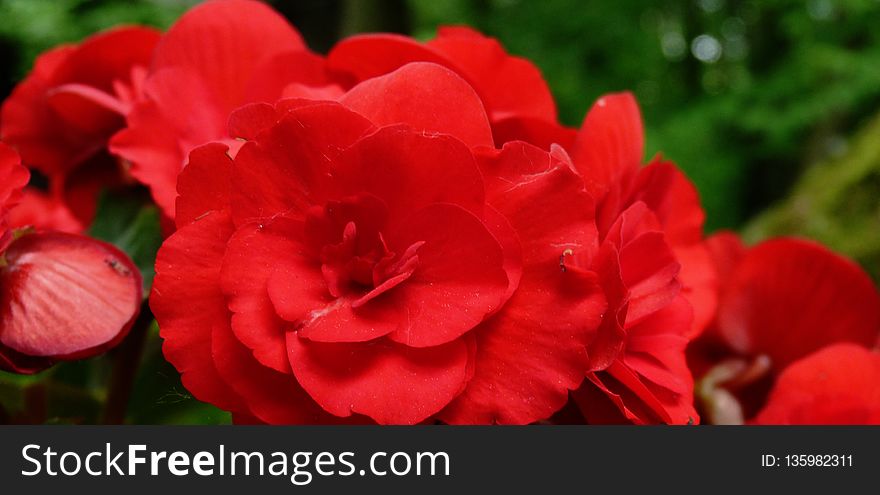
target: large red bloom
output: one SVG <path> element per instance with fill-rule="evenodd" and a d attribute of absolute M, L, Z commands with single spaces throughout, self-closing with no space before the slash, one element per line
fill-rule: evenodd
<path fill-rule="evenodd" d="M 692 366 L 701 377 L 700 398 L 711 419 L 716 422 L 741 422 L 753 417 L 764 407 L 768 392 L 774 385 L 779 390 L 771 396 L 774 412 L 761 421 L 795 421 L 801 413 L 792 409 L 789 416 L 781 409 L 793 392 L 785 391 L 816 385 L 818 395 L 828 392 L 827 384 L 844 376 L 827 366 L 836 357 L 849 362 L 845 354 L 853 354 L 851 359 L 869 361 L 851 350 L 853 345 L 837 346 L 837 350 L 814 354 L 829 346 L 846 343 L 873 349 L 880 334 L 880 296 L 869 277 L 854 263 L 811 241 L 782 238 L 764 242 L 752 248 L 745 248 L 733 234 L 724 233 L 713 237 L 710 243 L 720 271 L 727 274 L 720 295 L 718 314 L 714 325 L 690 350 Z M 872 397 L 863 389 L 855 387 L 847 391 L 848 397 L 864 397 L 868 408 Z M 821 412 L 814 416 L 803 416 L 805 422 L 820 421 Z"/>
<path fill-rule="evenodd" d="M 16 235 L 8 225 L 8 213 L 21 197 L 21 189 L 28 180 L 28 174 L 14 150 L 0 143 L 0 368 L 21 373 L 31 373 L 51 365 L 54 361 L 92 356 L 113 346 L 125 336 L 140 308 L 142 291 L 140 274 L 126 255 L 110 245 L 81 236 L 51 232 Z"/>
<path fill-rule="evenodd" d="M 4 103 L 0 115 L 0 137 L 19 151 L 25 164 L 39 170 L 50 179 L 54 201 L 63 200 L 81 222 L 88 223 L 94 213 L 97 193 L 104 187 L 122 183 L 125 179 L 125 172 L 105 151 L 110 137 L 124 125 L 124 116 L 139 96 L 144 76 L 160 34 L 153 29 L 141 27 L 122 27 L 94 35 L 76 46 L 63 45 L 41 55 L 37 60 L 33 70 Z"/>
<path fill-rule="evenodd" d="M 144 85 L 144 96 L 127 115 L 127 128 L 112 138 L 111 151 L 131 163 L 131 175 L 150 188 L 155 200 L 165 214 L 173 219 L 176 181 L 190 150 L 211 141 L 224 141 L 235 151 L 238 145 L 227 133 L 227 121 L 232 110 L 247 103 L 260 101 L 273 102 L 283 95 L 300 96 L 333 92 L 335 87 L 326 79 L 322 59 L 308 51 L 297 31 L 264 3 L 252 0 L 216 0 L 196 6 L 180 18 L 163 37 L 157 48 Z"/>
<path fill-rule="evenodd" d="M 571 153 L 574 165 L 583 176 L 587 189 L 596 199 L 597 221 L 601 244 L 595 256 L 571 260 L 573 265 L 591 267 L 599 274 L 610 306 L 590 351 L 589 380 L 573 397 L 589 422 L 688 423 L 698 421 L 693 405 L 693 381 L 685 360 L 686 343 L 701 330 L 711 316 L 715 302 L 715 281 L 713 267 L 702 241 L 703 214 L 695 188 L 673 164 L 657 159 L 645 167 L 641 167 L 644 143 L 640 111 L 630 94 L 607 95 L 596 102 L 586 117 Z"/>
<path fill-rule="evenodd" d="M 381 423 L 416 423 L 433 417 L 451 423 L 529 423 L 549 416 L 566 402 L 568 391 L 581 384 L 587 351 L 605 304 L 594 273 L 560 270 L 559 259 L 563 252 L 595 249 L 596 235 L 592 202 L 564 154 L 550 154 L 524 143 L 513 143 L 495 151 L 488 120 L 478 94 L 460 77 L 439 65 L 419 63 L 361 83 L 335 102 L 283 101 L 275 106 L 251 105 L 236 112 L 230 121 L 233 135 L 248 140 L 231 160 L 223 143 L 196 148 L 178 183 L 177 231 L 161 248 L 151 303 L 165 339 L 165 355 L 183 374 L 184 383 L 197 397 L 236 412 L 236 417 L 267 422 L 319 422 L 362 415 Z"/>

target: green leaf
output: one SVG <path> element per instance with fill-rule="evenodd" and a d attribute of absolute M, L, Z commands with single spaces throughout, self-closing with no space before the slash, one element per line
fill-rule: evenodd
<path fill-rule="evenodd" d="M 157 208 L 140 195 L 104 193 L 100 198 L 95 218 L 88 233 L 92 237 L 111 243 L 128 254 L 143 276 L 144 296 L 148 296 L 154 275 L 154 265 L 157 251 L 162 242 L 160 219 Z"/>

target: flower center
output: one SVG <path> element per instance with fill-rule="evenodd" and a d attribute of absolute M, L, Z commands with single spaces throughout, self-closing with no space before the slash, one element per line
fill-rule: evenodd
<path fill-rule="evenodd" d="M 414 273 L 419 263 L 418 250 L 425 242 L 416 242 L 397 252 L 390 249 L 382 233 L 386 223 L 387 209 L 382 201 L 371 195 L 357 195 L 338 201 L 330 201 L 322 207 L 314 207 L 307 216 L 306 230 L 321 266 L 321 270 L 329 292 L 335 298 L 347 297 L 352 299 L 352 307 L 357 308 L 402 283 Z"/>

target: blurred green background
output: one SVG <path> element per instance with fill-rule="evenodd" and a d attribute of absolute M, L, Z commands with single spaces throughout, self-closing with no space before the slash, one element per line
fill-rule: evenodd
<path fill-rule="evenodd" d="M 877 279 L 880 272 L 880 0 L 670 0 L 665 2 L 565 0 L 278 0 L 270 2 L 298 27 L 314 50 L 324 52 L 340 37 L 361 31 L 396 31 L 429 40 L 441 24 L 467 24 L 501 40 L 510 52 L 529 58 L 542 69 L 555 95 L 563 122 L 576 127 L 593 101 L 604 92 L 634 90 L 643 107 L 650 156 L 659 151 L 677 162 L 698 185 L 708 216 L 707 229 L 732 228 L 741 231 L 750 242 L 781 234 L 811 237 L 859 261 Z M 100 29 L 123 23 L 141 23 L 166 27 L 195 1 L 167 0 L 0 0 L 0 98 L 5 96 L 30 67 L 36 54 L 63 41 L 76 41 Z M 228 417 L 191 399 L 177 381 L 175 371 L 161 359 L 155 330 L 150 336 L 127 420 L 138 422 L 223 422 Z M 0 374 L 0 402 L 8 412 L 47 409 L 44 393 L 5 394 L 3 388 L 19 391 L 49 384 L 60 389 L 47 397 L 65 397 L 65 392 L 97 390 L 69 400 L 90 402 L 97 415 L 103 400 L 100 384 L 107 381 L 112 357 L 55 367 L 51 381 Z"/>

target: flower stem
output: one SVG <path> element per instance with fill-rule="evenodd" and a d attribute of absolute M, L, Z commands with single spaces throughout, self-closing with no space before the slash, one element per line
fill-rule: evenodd
<path fill-rule="evenodd" d="M 120 424 L 124 422 L 129 401 L 146 342 L 146 338 L 153 321 L 153 315 L 146 301 L 144 302 L 140 313 L 129 334 L 117 348 L 113 356 L 113 366 L 103 418 L 103 424 Z"/>

